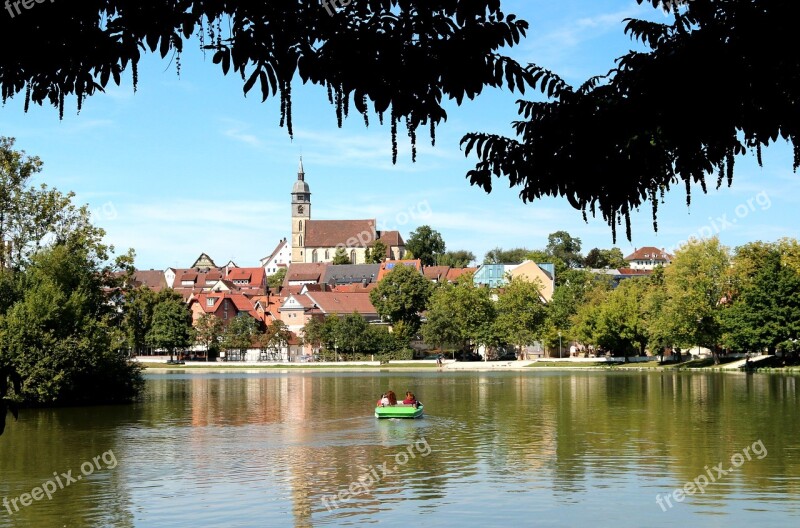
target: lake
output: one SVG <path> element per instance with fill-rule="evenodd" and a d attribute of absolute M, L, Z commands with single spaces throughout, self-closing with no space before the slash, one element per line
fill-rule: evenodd
<path fill-rule="evenodd" d="M 144 400 L 129 406 L 24 410 L 17 423 L 10 418 L 0 448 L 0 527 L 145 526 L 428 526 L 724 526 L 800 526 L 800 394 L 796 375 L 676 372 L 532 371 L 522 372 L 381 372 L 267 371 L 148 374 Z M 376 401 L 387 388 L 401 394 L 411 389 L 425 405 L 425 417 L 415 420 L 377 420 L 372 413 Z"/>

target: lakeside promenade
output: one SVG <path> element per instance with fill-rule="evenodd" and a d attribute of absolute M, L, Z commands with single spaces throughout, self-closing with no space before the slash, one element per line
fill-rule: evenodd
<path fill-rule="evenodd" d="M 697 360 L 684 362 L 679 364 L 658 364 L 657 358 L 649 357 L 631 357 L 627 363 L 620 357 L 604 358 L 540 358 L 529 360 L 466 361 L 444 360 L 443 365 L 438 367 L 435 360 L 394 360 L 384 363 L 377 361 L 309 362 L 269 362 L 253 361 L 217 362 L 190 361 L 181 365 L 167 364 L 168 357 L 152 356 L 142 356 L 133 359 L 145 366 L 149 371 L 211 371 L 215 372 L 270 369 L 279 370 L 333 370 L 350 371 L 359 370 L 372 371 L 386 369 L 396 370 L 443 371 L 512 371 L 538 369 L 557 370 L 671 370 L 682 369 L 739 371 L 746 363 L 746 358 L 716 365 L 699 366 Z M 755 367 L 772 356 L 757 356 L 750 359 L 750 364 Z M 798 370 L 793 368 L 775 369 L 785 371 Z"/>

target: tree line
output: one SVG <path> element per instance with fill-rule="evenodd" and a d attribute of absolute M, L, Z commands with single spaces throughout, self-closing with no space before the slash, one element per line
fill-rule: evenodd
<path fill-rule="evenodd" d="M 427 345 L 468 357 L 481 347 L 491 356 L 511 347 L 519 353 L 527 346 L 539 341 L 551 355 L 561 355 L 563 344 L 574 343 L 618 356 L 679 354 L 694 346 L 709 348 L 716 359 L 725 352 L 782 353 L 791 361 L 797 358 L 800 323 L 800 246 L 795 239 L 786 238 L 773 242 L 752 242 L 730 250 L 716 238 L 695 240 L 676 251 L 672 265 L 656 268 L 651 274 L 617 281 L 611 275 L 573 266 L 580 262 L 579 240 L 557 231 L 544 251 L 525 251 L 525 257 L 552 262 L 558 270 L 552 301 L 545 303 L 540 295 L 541 285 L 509 277 L 504 285 L 494 290 L 474 283 L 472 274 L 464 274 L 454 283 L 432 283 L 412 266 L 397 265 L 369 294 L 378 314 L 393 327 L 391 334 L 396 346 L 407 348 L 413 339 L 422 339 Z M 313 343 L 328 348 L 345 340 L 332 329 L 326 334 L 317 328 L 337 328 L 338 318 L 311 323 Z M 487 259 L 506 260 L 509 254 L 521 251 L 496 249 L 487 253 Z M 558 253 L 570 239 L 571 252 L 561 252 L 570 259 L 566 263 Z M 363 336 L 371 326 L 362 321 Z M 362 318 L 357 313 L 347 317 Z"/>

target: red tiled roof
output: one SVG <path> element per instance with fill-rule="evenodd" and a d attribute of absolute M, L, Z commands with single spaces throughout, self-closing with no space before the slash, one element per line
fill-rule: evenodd
<path fill-rule="evenodd" d="M 366 286 L 361 283 L 353 283 L 347 284 L 338 285 L 332 290 L 336 292 L 347 293 L 368 293 L 377 286 L 377 283 L 368 283 Z"/>
<path fill-rule="evenodd" d="M 290 295 L 299 295 L 301 290 L 302 290 L 304 285 L 289 285 L 283 287 L 280 292 L 281 298 L 286 298 Z"/>
<path fill-rule="evenodd" d="M 206 313 L 215 313 L 223 299 L 229 299 L 235 307 L 237 313 L 246 312 L 252 317 L 257 320 L 262 320 L 261 315 L 255 311 L 253 302 L 241 293 L 231 293 L 223 292 L 209 293 L 204 292 L 193 294 L 188 304 L 197 302 Z M 213 305 L 209 306 L 207 301 L 210 298 L 214 300 Z"/>
<path fill-rule="evenodd" d="M 628 268 L 619 268 L 617 271 L 619 275 L 649 275 L 653 273 L 653 270 L 636 269 Z"/>
<path fill-rule="evenodd" d="M 284 286 L 288 286 L 291 281 L 319 281 L 324 274 L 327 264 L 328 263 L 295 263 L 288 267 L 284 282 Z"/>
<path fill-rule="evenodd" d="M 423 275 L 428 279 L 433 281 L 434 280 L 438 281 L 439 280 L 446 279 L 451 266 L 428 266 L 423 268 Z"/>
<path fill-rule="evenodd" d="M 649 260 L 672 261 L 674 257 L 662 249 L 650 246 L 639 248 L 625 258 L 626 261 L 639 260 Z"/>
<path fill-rule="evenodd" d="M 306 220 L 304 245 L 306 248 L 313 247 L 334 247 L 341 245 L 350 248 L 364 248 L 370 245 L 376 238 L 376 222 L 373 218 L 369 220 Z"/>
<path fill-rule="evenodd" d="M 306 309 L 310 309 L 314 306 L 315 302 L 306 295 L 292 294 L 292 296 L 302 307 Z"/>
<path fill-rule="evenodd" d="M 133 280 L 136 287 L 143 285 L 157 292 L 167 287 L 164 272 L 159 270 L 135 270 Z"/>
<path fill-rule="evenodd" d="M 470 267 L 466 268 L 452 268 L 448 271 L 447 278 L 447 282 L 454 282 L 462 275 L 466 273 L 473 273 L 473 274 L 477 271 L 478 267 Z"/>
<path fill-rule="evenodd" d="M 252 268 L 237 268 L 229 270 L 226 279 L 231 281 L 242 280 L 249 280 L 249 285 L 254 286 L 263 286 L 265 275 L 264 267 L 254 267 Z"/>
<path fill-rule="evenodd" d="M 417 260 L 400 260 L 386 261 L 382 263 L 378 274 L 377 281 L 380 282 L 384 277 L 388 273 L 396 266 L 401 265 L 412 266 L 419 271 L 422 269 L 421 262 L 418 258 Z"/>
<path fill-rule="evenodd" d="M 387 245 L 387 249 L 393 246 L 404 246 L 404 242 L 401 236 L 399 231 L 392 230 L 390 231 L 383 231 L 378 233 L 379 239 Z"/>
<path fill-rule="evenodd" d="M 324 313 L 329 314 L 335 313 L 340 314 L 349 314 L 355 312 L 365 315 L 377 316 L 377 311 L 370 301 L 368 293 L 316 292 L 310 292 L 305 295 L 313 301 Z"/>

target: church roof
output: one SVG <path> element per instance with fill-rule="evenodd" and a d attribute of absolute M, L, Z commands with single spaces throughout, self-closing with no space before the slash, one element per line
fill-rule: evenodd
<path fill-rule="evenodd" d="M 387 249 L 394 246 L 404 246 L 404 242 L 401 236 L 399 231 L 393 230 L 388 231 L 383 231 L 379 232 L 378 236 L 380 240 L 386 244 Z"/>
<path fill-rule="evenodd" d="M 349 248 L 366 248 L 376 239 L 376 219 L 366 219 L 364 220 L 306 220 L 304 247 L 330 247 L 343 246 Z"/>
<path fill-rule="evenodd" d="M 292 193 L 310 193 L 310 189 L 308 184 L 304 180 L 304 170 L 302 160 L 302 156 L 299 161 L 298 172 L 298 178 L 293 187 Z"/>

